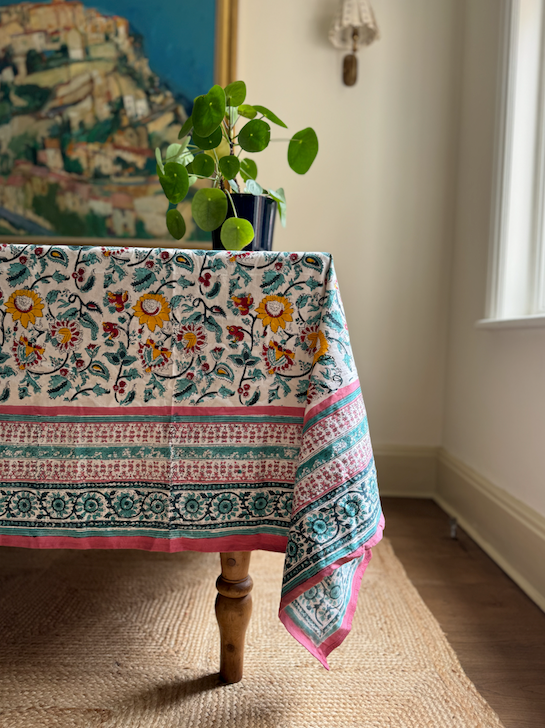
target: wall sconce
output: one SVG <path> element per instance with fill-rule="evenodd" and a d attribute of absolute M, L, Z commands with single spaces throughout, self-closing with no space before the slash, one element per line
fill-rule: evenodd
<path fill-rule="evenodd" d="M 375 40 L 379 38 L 379 33 L 372 7 L 367 0 L 340 0 L 339 8 L 329 34 L 329 39 L 334 47 L 344 50 L 351 50 L 351 53 L 345 56 L 343 62 L 343 80 L 346 86 L 355 85 L 357 78 L 357 58 L 356 53 L 360 45 L 369 45 Z"/>

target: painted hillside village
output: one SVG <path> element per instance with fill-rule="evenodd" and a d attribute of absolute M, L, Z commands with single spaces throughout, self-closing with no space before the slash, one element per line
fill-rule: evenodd
<path fill-rule="evenodd" d="M 155 174 L 154 148 L 176 141 L 180 126 L 187 117 L 183 104 L 150 68 L 142 38 L 123 17 L 105 15 L 77 0 L 55 0 L 40 3 L 24 2 L 0 7 L 0 235 L 57 235 L 91 237 L 168 238 L 165 222 L 165 199 Z M 189 232 L 187 239 L 197 239 L 198 229 Z"/>

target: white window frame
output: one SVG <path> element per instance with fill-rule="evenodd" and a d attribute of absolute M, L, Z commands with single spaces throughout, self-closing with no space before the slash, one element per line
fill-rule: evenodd
<path fill-rule="evenodd" d="M 502 33 L 499 56 L 500 60 L 494 178 L 494 196 L 492 204 L 491 235 L 486 318 L 476 323 L 478 328 L 499 328 L 519 326 L 545 326 L 545 0 L 502 0 Z"/>

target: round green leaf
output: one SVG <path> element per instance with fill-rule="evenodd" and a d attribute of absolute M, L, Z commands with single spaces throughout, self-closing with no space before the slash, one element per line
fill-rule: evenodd
<path fill-rule="evenodd" d="M 187 148 L 189 142 L 189 138 L 187 137 L 180 143 L 173 143 L 169 145 L 166 151 L 165 158 L 165 162 L 179 162 L 185 164 L 186 162 L 182 161 L 182 157 L 191 155 Z"/>
<path fill-rule="evenodd" d="M 218 128 L 224 117 L 226 105 L 225 92 L 219 85 L 214 85 L 206 95 L 199 96 L 195 99 L 192 116 L 194 128 L 198 135 L 202 137 L 207 137 Z"/>
<path fill-rule="evenodd" d="M 168 146 L 165 157 L 165 161 L 170 162 L 176 161 L 177 157 L 179 157 L 184 150 L 183 145 L 179 143 L 173 143 Z"/>
<path fill-rule="evenodd" d="M 270 139 L 270 126 L 262 120 L 252 120 L 247 123 L 240 131 L 238 135 L 238 143 L 241 148 L 248 152 L 258 152 L 262 151 L 268 146 Z"/>
<path fill-rule="evenodd" d="M 205 154 L 198 154 L 194 159 L 192 163 L 187 166 L 189 174 L 205 177 L 209 177 L 213 174 L 215 166 L 214 161 L 211 157 Z"/>
<path fill-rule="evenodd" d="M 257 176 L 258 172 L 257 165 L 252 159 L 245 158 L 240 161 L 240 172 L 242 177 L 244 181 L 251 179 L 255 180 Z"/>
<path fill-rule="evenodd" d="M 242 81 L 236 81 L 225 87 L 226 104 L 230 106 L 238 107 L 243 103 L 246 97 L 246 84 Z"/>
<path fill-rule="evenodd" d="M 221 128 L 218 128 L 206 137 L 202 137 L 193 131 L 192 138 L 193 143 L 203 150 L 209 150 L 213 149 L 217 147 L 221 144 L 222 138 L 222 132 Z"/>
<path fill-rule="evenodd" d="M 226 179 L 230 180 L 235 178 L 239 171 L 240 167 L 240 162 L 236 156 L 231 155 L 222 157 L 219 161 L 219 168 L 221 173 Z"/>
<path fill-rule="evenodd" d="M 285 227 L 286 225 L 286 200 L 284 190 L 282 187 L 277 190 L 268 190 L 268 195 L 277 202 L 278 206 L 278 211 L 282 226 Z"/>
<path fill-rule="evenodd" d="M 193 160 L 193 156 L 187 148 L 189 141 L 189 137 L 186 137 L 182 143 L 173 143 L 167 148 L 166 153 L 165 163 L 172 162 L 176 162 L 185 166 Z"/>
<path fill-rule="evenodd" d="M 263 106 L 259 105 L 254 105 L 253 107 L 257 112 L 261 113 L 268 119 L 274 123 L 282 127 L 287 128 L 287 125 L 282 121 L 271 111 L 267 108 Z"/>
<path fill-rule="evenodd" d="M 304 174 L 308 171 L 317 155 L 318 151 L 318 140 L 315 131 L 310 127 L 295 133 L 288 145 L 288 162 L 293 171 L 299 174 Z"/>
<path fill-rule="evenodd" d="M 250 243 L 254 237 L 254 230 L 252 225 L 248 220 L 233 217 L 226 220 L 222 226 L 220 235 L 221 241 L 227 250 L 240 250 Z"/>
<path fill-rule="evenodd" d="M 189 116 L 187 120 L 184 123 L 178 135 L 178 138 L 181 139 L 189 134 L 193 126 L 193 121 L 192 116 Z"/>
<path fill-rule="evenodd" d="M 262 195 L 264 192 L 264 188 L 258 183 L 254 179 L 250 179 L 246 182 L 245 189 L 245 193 L 252 194 L 256 196 Z"/>
<path fill-rule="evenodd" d="M 255 118 L 257 113 L 254 107 L 247 104 L 243 104 L 238 107 L 238 112 L 240 116 L 251 119 Z"/>
<path fill-rule="evenodd" d="M 164 174 L 159 174 L 159 179 L 164 192 L 169 202 L 176 205 L 184 199 L 189 189 L 189 182 L 187 168 L 180 163 L 170 162 L 164 165 Z"/>
<path fill-rule="evenodd" d="M 222 190 L 215 188 L 210 189 L 206 188 L 198 191 L 193 198 L 192 205 L 192 214 L 196 223 L 202 230 L 211 231 L 219 227 L 224 220 L 227 213 L 228 205 L 227 197 Z"/>
<path fill-rule="evenodd" d="M 167 228 L 172 237 L 179 241 L 185 235 L 186 229 L 186 225 L 183 217 L 179 211 L 175 209 L 169 209 L 166 215 L 166 220 Z"/>

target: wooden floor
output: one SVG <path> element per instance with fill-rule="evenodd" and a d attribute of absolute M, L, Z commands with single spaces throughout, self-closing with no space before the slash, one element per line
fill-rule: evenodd
<path fill-rule="evenodd" d="M 545 728 L 545 615 L 489 557 L 459 528 L 456 541 L 450 537 L 449 518 L 433 501 L 401 498 L 383 498 L 386 521 L 385 536 L 390 540 L 410 579 L 441 626 L 467 674 L 482 695 L 498 714 L 506 728 Z"/>

